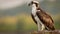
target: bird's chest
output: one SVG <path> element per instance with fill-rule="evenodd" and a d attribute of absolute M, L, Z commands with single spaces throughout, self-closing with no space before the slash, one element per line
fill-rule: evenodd
<path fill-rule="evenodd" d="M 37 16 L 36 13 L 36 12 L 33 11 L 32 13 L 35 18 Z"/>
<path fill-rule="evenodd" d="M 32 13 L 34 17 L 37 22 L 40 21 L 37 15 L 36 16 L 36 12 L 37 12 L 35 8 L 34 10 L 33 8 Z"/>
<path fill-rule="evenodd" d="M 35 18 L 36 15 L 36 9 L 32 9 L 32 13 Z"/>
<path fill-rule="evenodd" d="M 38 22 L 40 22 L 40 21 L 37 15 L 36 16 L 36 12 L 32 12 L 33 15 L 35 20 Z"/>
<path fill-rule="evenodd" d="M 33 15 L 35 20 L 38 22 L 40 22 L 39 18 L 38 17 L 36 14 L 37 10 L 36 11 L 36 6 L 34 4 L 32 7 L 32 15 Z"/>
<path fill-rule="evenodd" d="M 41 22 L 40 21 L 37 15 L 34 17 L 37 22 Z"/>

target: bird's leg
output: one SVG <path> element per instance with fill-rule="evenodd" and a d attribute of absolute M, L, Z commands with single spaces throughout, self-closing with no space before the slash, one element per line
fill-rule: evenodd
<path fill-rule="evenodd" d="M 41 30 L 42 32 L 45 28 L 44 24 L 40 24 L 42 25 Z"/>
<path fill-rule="evenodd" d="M 37 23 L 38 27 L 38 31 L 41 31 L 41 25 L 38 21 L 38 25 Z"/>

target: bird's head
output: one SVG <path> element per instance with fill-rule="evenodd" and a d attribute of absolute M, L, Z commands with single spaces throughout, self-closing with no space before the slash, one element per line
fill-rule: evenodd
<path fill-rule="evenodd" d="M 38 1 L 32 1 L 27 5 L 29 6 L 33 5 L 34 3 L 37 8 L 39 4 L 39 2 Z"/>

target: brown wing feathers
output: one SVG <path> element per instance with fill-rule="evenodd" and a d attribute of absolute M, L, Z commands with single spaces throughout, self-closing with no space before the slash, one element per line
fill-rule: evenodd
<path fill-rule="evenodd" d="M 54 23 L 51 17 L 52 16 L 50 16 L 46 13 L 44 12 L 40 9 L 37 10 L 41 10 L 36 12 L 38 13 L 36 13 L 39 18 L 43 24 L 52 30 L 55 30 L 54 25 Z"/>

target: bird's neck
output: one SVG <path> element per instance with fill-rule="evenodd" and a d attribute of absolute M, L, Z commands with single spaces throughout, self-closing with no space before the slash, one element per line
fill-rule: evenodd
<path fill-rule="evenodd" d="M 36 8 L 37 8 L 35 4 L 33 4 L 32 7 L 32 13 L 36 14 L 34 13 L 36 13 Z"/>

